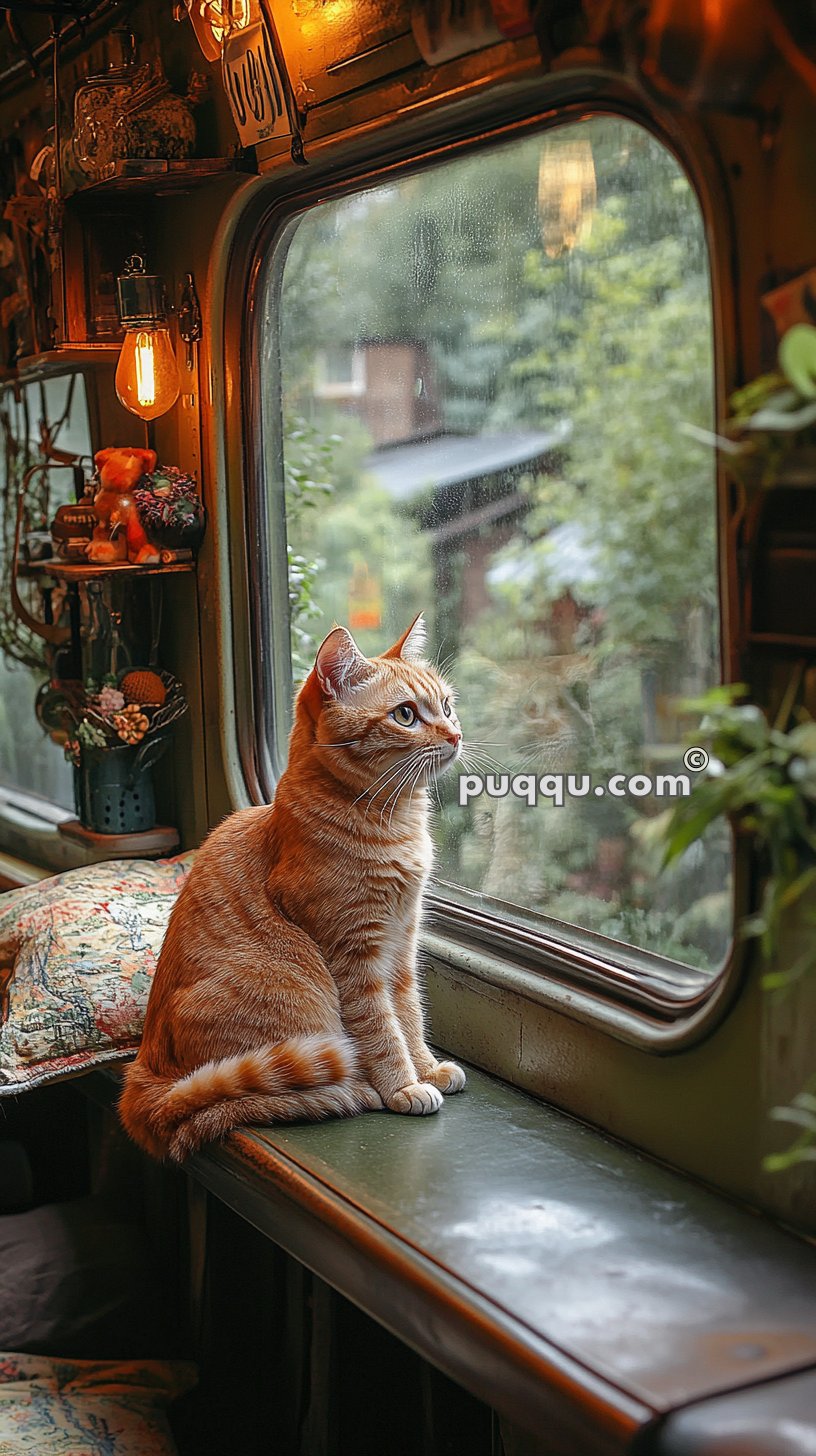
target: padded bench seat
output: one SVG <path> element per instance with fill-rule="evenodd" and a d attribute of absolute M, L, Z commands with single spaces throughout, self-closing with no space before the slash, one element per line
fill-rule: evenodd
<path fill-rule="evenodd" d="M 194 1179 L 443 1371 L 527 1429 L 546 1438 L 547 1453 L 591 1454 L 626 1449 L 640 1436 L 650 1450 L 670 1450 L 671 1412 L 701 1403 L 716 1411 L 721 1397 L 801 1371 L 809 1387 L 816 1379 L 816 1250 L 797 1238 L 544 1104 L 477 1071 L 470 1071 L 467 1091 L 428 1120 L 374 1113 L 344 1121 L 249 1129 L 197 1155 L 185 1166 Z M 100 1071 L 83 1084 L 111 1102 L 116 1073 Z M 808 1440 L 816 1444 L 816 1407 Z M 773 1443 L 750 1450 L 777 1452 Z"/>
<path fill-rule="evenodd" d="M 4 1352 L 0 1353 L 0 1453 L 4 1456 L 107 1456 L 178 1456 L 165 1413 L 168 1404 L 196 1384 L 194 1367 L 177 1362 L 68 1360 Z"/>

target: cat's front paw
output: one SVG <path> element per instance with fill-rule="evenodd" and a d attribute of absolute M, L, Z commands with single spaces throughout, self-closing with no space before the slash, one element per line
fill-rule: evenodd
<path fill-rule="evenodd" d="M 461 1067 L 451 1061 L 445 1061 L 438 1064 L 426 1074 L 426 1080 L 445 1095 L 450 1095 L 460 1092 L 466 1084 L 466 1076 Z"/>
<path fill-rule="evenodd" d="M 400 1114 L 424 1116 L 437 1112 L 442 1105 L 443 1099 L 441 1093 L 436 1087 L 425 1082 L 409 1084 L 386 1097 L 385 1102 L 389 1109 Z"/>

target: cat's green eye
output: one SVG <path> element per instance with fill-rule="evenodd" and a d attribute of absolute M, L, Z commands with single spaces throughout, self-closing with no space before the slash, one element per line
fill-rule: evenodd
<path fill-rule="evenodd" d="M 392 711 L 391 715 L 397 723 L 403 726 L 411 726 L 418 721 L 418 714 L 412 705 L 408 703 L 404 703 L 399 705 Z"/>
<path fill-rule="evenodd" d="M 446 717 L 451 717 L 452 711 L 450 700 L 446 698 L 443 702 L 442 706 L 443 712 Z"/>

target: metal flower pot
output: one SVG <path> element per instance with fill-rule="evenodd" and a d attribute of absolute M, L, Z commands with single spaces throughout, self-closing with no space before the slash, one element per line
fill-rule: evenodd
<path fill-rule="evenodd" d="M 165 750 L 169 740 L 167 734 L 150 739 L 137 747 L 125 745 L 103 751 L 83 750 L 78 775 L 78 812 L 81 823 L 87 828 L 101 834 L 119 835 L 147 831 L 155 826 L 156 816 L 152 769 Z"/>

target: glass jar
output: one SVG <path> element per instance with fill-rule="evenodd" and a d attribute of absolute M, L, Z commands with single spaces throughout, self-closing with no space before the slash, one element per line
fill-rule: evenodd
<path fill-rule="evenodd" d="M 123 99 L 121 110 L 113 125 L 112 148 L 116 160 L 185 160 L 192 155 L 195 145 L 195 124 L 189 103 L 172 91 L 164 75 L 161 61 L 157 58 L 153 64 L 140 69 L 131 88 Z"/>
<path fill-rule="evenodd" d="M 74 99 L 72 145 L 73 159 L 81 174 L 89 181 L 100 181 L 112 175 L 115 169 L 114 130 L 138 73 L 135 62 L 135 37 L 126 30 L 118 29 L 111 33 L 111 42 L 114 48 L 114 59 L 106 71 L 89 76 L 77 89 Z"/>
<path fill-rule="evenodd" d="M 195 124 L 189 102 L 172 91 L 166 79 L 160 57 L 137 68 L 133 51 L 122 42 L 119 47 L 123 62 L 89 78 L 76 91 L 74 103 L 73 150 L 76 166 L 88 181 L 98 182 L 115 175 L 117 164 L 125 161 L 154 160 L 178 161 L 190 158 L 195 148 Z"/>

